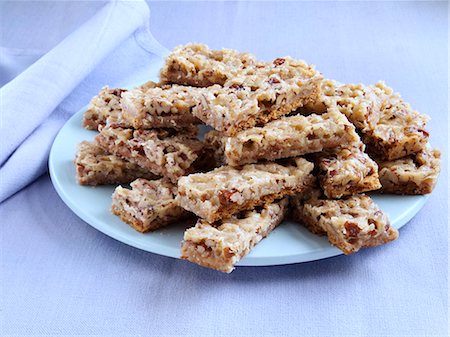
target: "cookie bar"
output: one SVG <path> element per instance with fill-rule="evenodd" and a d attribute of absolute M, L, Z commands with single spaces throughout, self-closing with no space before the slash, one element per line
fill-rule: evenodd
<path fill-rule="evenodd" d="M 246 255 L 264 238 L 277 226 L 282 222 L 288 203 L 288 197 L 281 200 L 250 211 L 244 211 L 240 214 L 212 223 L 199 219 L 195 227 L 189 228 L 185 232 L 181 250 L 181 258 L 198 264 L 202 266 L 228 273 L 232 272 L 236 263 Z"/>
<path fill-rule="evenodd" d="M 422 114 L 412 109 L 410 105 L 402 100 L 401 96 L 397 93 L 393 93 L 392 89 L 386 86 L 382 81 L 375 85 L 378 89 L 382 90 L 387 99 L 382 102 L 380 118 L 376 126 L 371 131 L 363 133 L 363 141 L 368 145 L 368 152 L 384 160 L 392 160 L 400 158 L 419 152 L 425 148 L 430 134 L 424 129 L 428 120 L 428 116 Z"/>
<path fill-rule="evenodd" d="M 389 219 L 378 207 L 369 196 L 363 194 L 351 196 L 343 199 L 335 200 L 331 200 L 321 199 L 316 192 L 309 198 L 304 199 L 304 196 L 296 196 L 291 199 L 293 210 L 293 215 L 296 220 L 304 225 L 312 232 L 319 235 L 327 235 L 329 242 L 347 254 L 355 253 L 362 248 L 372 247 L 387 243 L 398 238 L 398 232 L 395 228 L 391 227 Z"/>
<path fill-rule="evenodd" d="M 381 186 L 378 174 L 378 166 L 363 150 L 363 145 L 359 147 L 342 148 L 331 152 L 333 153 L 321 155 L 318 161 L 319 175 L 318 177 L 321 187 L 325 195 L 329 198 L 339 198 L 346 196 L 379 189 Z"/>
<path fill-rule="evenodd" d="M 306 154 L 318 152 L 339 146 L 351 146 L 361 142 L 352 124 L 336 109 L 331 109 L 322 115 L 312 114 L 308 116 L 298 115 L 283 117 L 278 120 L 272 121 L 261 127 L 256 127 L 241 131 L 233 137 L 222 137 L 220 142 L 220 134 L 214 131 L 204 136 L 213 144 L 221 144 L 221 148 L 217 153 L 223 153 L 224 160 L 228 165 L 235 166 L 251 163 L 255 163 L 261 160 L 274 160 L 282 158 L 294 157 Z"/>
<path fill-rule="evenodd" d="M 126 92 L 128 90 L 117 88 L 110 88 L 106 86 L 101 89 L 101 90 L 97 96 L 93 97 L 88 107 L 83 116 L 83 126 L 87 129 L 94 130 L 98 130 L 99 125 L 105 125 L 108 118 L 115 120 L 121 111 L 120 101 L 122 93 Z"/>
<path fill-rule="evenodd" d="M 224 144 L 227 137 L 224 137 L 221 132 L 215 130 L 211 130 L 204 134 L 204 143 L 208 145 L 211 149 L 213 152 L 214 159 L 217 167 L 225 165 L 227 165 L 226 158 L 224 154 Z"/>
<path fill-rule="evenodd" d="M 428 117 L 413 110 L 408 103 L 404 102 L 400 95 L 387 86 L 382 81 L 370 86 L 364 86 L 360 84 L 347 84 L 343 85 L 334 81 L 326 80 L 321 83 L 322 101 L 327 108 L 336 106 L 361 132 L 363 141 L 366 145 L 369 153 L 384 160 L 391 160 L 400 158 L 423 150 L 427 144 L 429 135 L 425 128 Z"/>
<path fill-rule="evenodd" d="M 150 181 L 145 179 L 137 179 L 131 183 L 131 189 L 127 189 L 120 186 L 116 188 L 112 196 L 112 213 L 116 215 L 139 232 L 143 232 L 152 231 L 190 216 L 190 214 L 180 207 L 175 200 L 177 193 L 177 187 L 168 180 L 164 179 Z"/>
<path fill-rule="evenodd" d="M 83 126 L 87 129 L 94 130 L 98 130 L 98 127 L 110 123 L 116 124 L 120 121 L 122 113 L 122 106 L 121 102 L 122 98 L 122 94 L 127 92 L 127 89 L 117 88 L 110 88 L 106 86 L 101 89 L 101 90 L 97 96 L 93 97 L 88 107 L 83 116 Z M 137 87 L 135 90 L 145 91 L 158 85 L 151 81 L 149 81 Z"/>
<path fill-rule="evenodd" d="M 248 53 L 240 53 L 232 49 L 212 50 L 207 46 L 203 44 L 188 44 L 183 46 L 179 46 L 174 49 L 165 60 L 165 64 L 160 73 L 160 78 L 162 83 L 174 83 L 184 85 L 199 87 L 206 87 L 215 84 L 223 85 L 230 79 L 234 77 L 245 68 L 253 66 L 257 63 L 255 57 Z"/>
<path fill-rule="evenodd" d="M 233 136 L 238 132 L 258 125 L 262 125 L 289 113 L 311 101 L 315 101 L 318 95 L 321 76 L 317 71 L 302 61 L 297 61 L 287 57 L 278 60 L 279 66 L 271 63 L 271 66 L 264 65 L 256 69 L 250 76 L 248 71 L 226 83 L 226 88 L 216 85 L 203 89 L 195 99 L 197 103 L 192 110 L 192 114 L 207 124 L 229 136 Z"/>
<path fill-rule="evenodd" d="M 382 161 L 378 162 L 379 166 L 379 174 L 383 193 L 403 194 L 407 195 L 428 194 L 432 192 L 436 183 L 440 170 L 440 151 L 437 149 L 432 150 L 427 148 L 426 149 L 414 155 L 392 161 Z"/>
<path fill-rule="evenodd" d="M 223 166 L 210 172 L 194 174 L 180 178 L 178 185 L 179 193 L 177 197 L 181 206 L 209 222 L 213 222 L 217 220 L 227 218 L 236 213 L 245 210 L 249 210 L 259 205 L 270 203 L 287 195 L 291 195 L 309 189 L 315 178 L 311 174 L 314 165 L 303 158 L 296 158 L 282 165 L 277 163 L 251 164 L 238 168 Z"/>
<path fill-rule="evenodd" d="M 78 183 L 82 185 L 94 185 L 128 183 L 138 178 L 154 179 L 156 176 L 148 170 L 141 167 L 133 163 L 129 162 L 107 152 L 94 142 L 83 141 L 78 146 L 75 162 L 76 168 L 76 175 Z"/>
<path fill-rule="evenodd" d="M 169 55 L 161 72 L 161 82 L 206 87 L 202 93 L 192 111 L 194 115 L 207 124 L 228 135 L 232 135 L 241 130 L 265 123 L 285 115 L 310 102 L 316 101 L 319 95 L 322 76 L 313 66 L 307 64 L 303 61 L 295 60 L 289 57 L 278 58 L 271 62 L 259 62 L 249 54 L 227 49 L 219 51 L 211 50 L 205 45 L 188 44 L 177 48 Z"/>
<path fill-rule="evenodd" d="M 99 145 L 109 152 L 138 165 L 146 169 L 159 176 L 167 177 L 175 183 L 181 176 L 206 168 L 210 168 L 210 162 L 207 149 L 202 142 L 193 136 L 188 134 L 180 134 L 174 135 L 171 130 L 160 129 L 142 130 L 138 130 L 128 129 L 107 125 L 100 128 L 100 132 L 96 139 Z"/>
<path fill-rule="evenodd" d="M 122 110 L 120 117 L 119 126 L 137 129 L 162 128 L 183 128 L 201 123 L 198 119 L 192 115 L 191 111 L 195 104 L 193 97 L 198 93 L 198 88 L 187 87 L 176 85 L 171 85 L 161 86 L 156 83 L 149 84 L 144 88 L 137 88 L 129 91 L 122 94 L 121 104 Z"/>
<path fill-rule="evenodd" d="M 383 92 L 378 88 L 374 86 L 365 86 L 361 84 L 342 84 L 333 80 L 323 80 L 321 86 L 321 92 L 322 104 L 325 109 L 336 105 L 341 112 L 346 115 L 349 120 L 360 130 L 365 131 L 370 131 L 376 126 L 380 118 L 381 112 L 381 107 L 384 97 Z M 321 110 L 317 105 L 316 109 Z"/>

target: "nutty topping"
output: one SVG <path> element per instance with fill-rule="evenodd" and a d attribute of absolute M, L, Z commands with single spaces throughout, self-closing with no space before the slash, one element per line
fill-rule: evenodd
<path fill-rule="evenodd" d="M 239 90 L 244 88 L 243 85 L 238 84 L 234 84 L 229 87 L 231 89 Z"/>
<path fill-rule="evenodd" d="M 350 222 L 346 222 L 344 225 L 345 228 L 347 232 L 347 236 L 349 237 L 353 237 L 353 238 L 358 236 L 358 235 L 361 230 L 357 224 L 355 223 Z"/>
<path fill-rule="evenodd" d="M 279 66 L 285 63 L 285 59 L 283 58 L 278 58 L 274 60 L 273 63 L 275 66 Z"/>
<path fill-rule="evenodd" d="M 373 237 L 376 236 L 377 232 L 375 229 L 373 230 L 371 230 L 368 234 Z"/>
<path fill-rule="evenodd" d="M 334 170 L 330 171 L 330 176 L 332 176 L 332 177 L 338 174 L 338 171 L 337 170 Z"/>
<path fill-rule="evenodd" d="M 229 203 L 231 202 L 231 198 L 234 193 L 238 191 L 234 188 L 230 190 L 223 190 L 219 191 L 218 196 L 221 203 Z"/>
<path fill-rule="evenodd" d="M 425 137 L 429 137 L 429 134 L 426 130 L 422 129 L 418 129 L 419 132 L 423 133 Z"/>
<path fill-rule="evenodd" d="M 116 88 L 114 89 L 113 89 L 111 93 L 116 96 L 121 97 L 121 95 L 122 93 L 128 91 L 125 89 Z"/>
<path fill-rule="evenodd" d="M 225 258 L 230 258 L 234 256 L 235 254 L 229 247 L 225 247 L 224 250 L 224 254 Z"/>
<path fill-rule="evenodd" d="M 278 78 L 274 77 L 270 77 L 268 81 L 268 83 L 273 84 L 279 84 L 280 82 L 280 80 Z"/>

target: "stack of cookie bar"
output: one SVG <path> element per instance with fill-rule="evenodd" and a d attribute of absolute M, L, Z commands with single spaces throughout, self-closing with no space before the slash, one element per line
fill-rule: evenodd
<path fill-rule="evenodd" d="M 395 240 L 399 233 L 391 226 L 388 218 L 365 192 L 407 194 L 430 194 L 439 175 L 440 153 L 427 147 L 429 134 L 425 129 L 427 117 L 418 113 L 382 82 L 370 86 L 343 84 L 326 79 L 311 65 L 288 57 L 278 58 L 271 62 L 260 61 L 250 54 L 227 49 L 216 51 L 198 43 L 178 47 L 167 57 L 158 83 L 149 82 L 132 90 L 104 88 L 91 102 L 83 121 L 84 127 L 100 131 L 94 141 L 81 143 L 76 157 L 77 177 L 80 184 L 86 185 L 131 183 L 131 188 L 117 187 L 112 197 L 112 212 L 140 232 L 152 231 L 185 218 L 194 225 L 186 230 L 181 245 L 181 257 L 203 266 L 231 273 L 236 263 L 288 216 L 318 235 L 326 235 L 331 243 L 347 254 Z M 209 127 L 209 131 L 198 138 L 198 125 L 203 131 Z"/>

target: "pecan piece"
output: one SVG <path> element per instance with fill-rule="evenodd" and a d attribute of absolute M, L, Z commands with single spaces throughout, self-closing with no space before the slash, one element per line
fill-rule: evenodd
<path fill-rule="evenodd" d="M 234 84 L 232 85 L 228 88 L 233 89 L 234 89 L 238 90 L 243 89 L 243 85 L 238 84 Z"/>
<path fill-rule="evenodd" d="M 112 94 L 116 96 L 121 97 L 121 95 L 123 92 L 127 92 L 127 90 L 125 89 L 116 88 L 112 90 Z"/>
<path fill-rule="evenodd" d="M 281 65 L 285 63 L 285 59 L 283 58 L 278 58 L 274 60 L 273 63 L 276 67 L 277 66 Z"/>
<path fill-rule="evenodd" d="M 418 129 L 419 132 L 423 133 L 425 137 L 429 137 L 429 134 L 426 130 L 422 129 Z"/>
<path fill-rule="evenodd" d="M 278 78 L 274 77 L 270 77 L 268 81 L 268 83 L 273 84 L 279 84 L 280 82 L 280 80 Z"/>
<path fill-rule="evenodd" d="M 346 222 L 344 225 L 345 228 L 347 232 L 347 236 L 352 238 L 357 237 L 359 233 L 361 230 L 357 224 L 355 223 L 350 222 Z"/>
<path fill-rule="evenodd" d="M 232 196 L 237 190 L 233 188 L 234 189 L 228 190 L 223 190 L 219 191 L 218 195 L 220 202 L 226 204 L 231 202 L 231 198 Z"/>

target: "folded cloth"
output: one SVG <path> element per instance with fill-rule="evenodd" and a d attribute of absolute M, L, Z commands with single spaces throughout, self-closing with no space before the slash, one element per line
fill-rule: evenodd
<path fill-rule="evenodd" d="M 1 115 L 0 133 L 2 137 L 0 152 L 0 203 L 4 200 L 31 182 L 46 171 L 49 151 L 54 137 L 65 121 L 75 112 L 89 102 L 90 98 L 104 85 L 117 86 L 136 81 L 146 81 L 151 74 L 151 64 L 161 63 L 161 57 L 168 51 L 152 38 L 148 27 L 150 12 L 147 4 L 143 1 L 111 1 L 101 8 L 92 17 L 55 47 L 15 78 L 0 89 Z"/>

